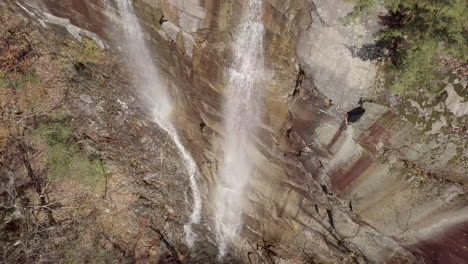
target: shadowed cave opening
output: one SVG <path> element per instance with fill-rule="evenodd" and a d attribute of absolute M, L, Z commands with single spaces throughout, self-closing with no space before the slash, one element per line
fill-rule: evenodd
<path fill-rule="evenodd" d="M 351 110 L 346 113 L 347 122 L 349 123 L 353 123 L 359 121 L 362 116 L 364 115 L 365 111 L 365 109 L 361 106 L 360 106 Z"/>

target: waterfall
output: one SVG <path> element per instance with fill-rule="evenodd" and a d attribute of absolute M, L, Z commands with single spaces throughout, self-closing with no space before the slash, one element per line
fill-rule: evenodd
<path fill-rule="evenodd" d="M 234 242 L 242 225 L 242 211 L 248 183 L 254 169 L 254 165 L 248 156 L 248 149 L 253 143 L 252 139 L 261 121 L 261 87 L 264 65 L 264 49 L 263 45 L 264 29 L 262 21 L 262 0 L 249 0 L 242 15 L 242 21 L 234 35 L 232 66 L 228 70 L 228 81 L 226 89 L 226 100 L 224 106 L 224 129 L 225 133 L 224 144 L 224 162 L 221 170 L 220 181 L 216 194 L 216 206 L 215 219 L 219 252 L 221 257 L 225 254 L 227 243 Z"/>
<path fill-rule="evenodd" d="M 182 156 L 189 176 L 193 199 L 193 209 L 189 221 L 184 227 L 185 236 L 187 244 L 191 247 L 195 241 L 195 236 L 192 230 L 192 225 L 200 223 L 201 213 L 201 198 L 196 180 L 198 174 L 198 170 L 195 162 L 190 154 L 183 145 L 171 120 L 172 103 L 169 95 L 166 86 L 161 79 L 158 69 L 152 59 L 151 53 L 145 42 L 144 34 L 134 10 L 131 0 L 115 0 L 120 15 L 119 19 L 119 23 L 124 30 L 120 40 L 129 63 L 137 75 L 136 84 L 144 99 L 144 103 L 152 109 L 152 115 L 156 123 L 169 134 Z M 104 4 L 111 9 L 110 4 L 108 0 L 104 0 Z"/>

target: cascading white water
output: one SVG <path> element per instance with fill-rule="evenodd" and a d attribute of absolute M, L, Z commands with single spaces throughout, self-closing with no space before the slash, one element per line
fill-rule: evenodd
<path fill-rule="evenodd" d="M 124 30 L 121 40 L 125 54 L 131 66 L 137 75 L 136 84 L 144 99 L 146 104 L 152 109 L 152 114 L 156 123 L 170 135 L 183 158 L 185 166 L 189 175 L 193 199 L 193 209 L 190 217 L 190 221 L 184 227 L 186 241 L 191 247 L 195 239 L 195 235 L 192 230 L 192 225 L 200 222 L 202 205 L 199 190 L 196 179 L 198 172 L 196 164 L 189 152 L 184 147 L 171 121 L 171 116 L 172 104 L 166 86 L 162 81 L 156 66 L 153 61 L 151 54 L 145 42 L 144 35 L 134 10 L 131 0 L 115 0 L 120 14 L 119 23 Z M 109 0 L 104 0 L 104 3 L 110 8 Z"/>
<path fill-rule="evenodd" d="M 264 49 L 263 45 L 264 29 L 262 21 L 262 0 L 249 0 L 244 9 L 242 21 L 234 35 L 235 39 L 233 45 L 233 62 L 228 72 L 229 79 L 226 89 L 226 99 L 224 111 L 224 127 L 225 131 L 224 146 L 224 161 L 221 173 L 221 181 L 216 194 L 216 209 L 215 216 L 218 244 L 220 257 L 225 254 L 227 244 L 234 241 L 242 225 L 241 217 L 246 188 L 255 166 L 248 157 L 248 148 L 253 144 L 251 138 L 255 135 L 258 125 L 261 121 L 261 86 L 264 70 Z"/>

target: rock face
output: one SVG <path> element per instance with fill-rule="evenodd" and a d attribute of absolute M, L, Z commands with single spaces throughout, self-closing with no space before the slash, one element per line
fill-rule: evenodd
<path fill-rule="evenodd" d="M 452 133 L 443 116 L 427 131 L 411 123 L 401 112 L 399 106 L 406 103 L 383 89 L 380 63 L 356 51 L 374 42 L 374 34 L 381 28 L 376 17 L 365 17 L 345 25 L 341 20 L 353 10 L 353 5 L 339 0 L 265 0 L 263 21 L 266 29 L 266 63 L 268 75 L 263 97 L 264 117 L 251 157 L 259 169 L 252 178 L 244 217 L 245 225 L 241 235 L 253 245 L 259 258 L 275 257 L 293 263 L 423 263 L 462 263 L 467 259 L 468 205 L 466 193 L 468 181 L 467 145 L 466 134 Z M 199 254 L 212 245 L 213 234 L 209 233 L 214 208 L 212 198 L 222 156 L 222 110 L 225 70 L 230 62 L 232 31 L 239 22 L 244 0 L 135 0 L 134 4 L 160 67 L 168 80 L 177 103 L 177 122 L 186 144 L 197 161 L 203 176 L 198 181 L 204 191 L 204 220 L 199 229 Z M 70 29 L 69 23 L 106 41 L 109 46 L 118 47 L 112 40 L 112 14 L 105 12 L 102 2 L 95 0 L 82 1 L 74 0 L 20 0 L 24 16 L 36 22 L 40 12 L 70 20 L 55 26 L 58 30 Z M 467 121 L 466 101 L 449 83 L 446 89 L 448 98 L 440 103 L 448 108 L 448 114 Z M 345 124 L 346 114 L 359 106 L 359 100 L 365 110 L 353 123 Z M 246 243 L 236 251 L 242 260 L 247 261 L 247 252 L 254 250 Z M 466 79 L 461 79 L 456 83 L 466 88 Z M 38 23 L 50 24 L 57 20 L 44 20 Z"/>

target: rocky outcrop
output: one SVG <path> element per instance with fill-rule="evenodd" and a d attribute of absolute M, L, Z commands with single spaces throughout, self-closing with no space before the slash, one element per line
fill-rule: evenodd
<path fill-rule="evenodd" d="M 264 116 L 256 142 L 247 154 L 257 163 L 258 170 L 251 180 L 242 236 L 253 244 L 258 257 L 272 255 L 292 262 L 349 263 L 419 263 L 422 257 L 433 263 L 456 263 L 468 254 L 462 243 L 448 249 L 444 242 L 466 237 L 467 211 L 466 189 L 468 178 L 466 134 L 450 132 L 450 126 L 443 118 L 466 120 L 465 101 L 448 83 L 447 98 L 441 101 L 440 117 L 429 131 L 411 121 L 404 106 L 412 106 L 423 116 L 419 103 L 400 98 L 385 89 L 380 62 L 371 56 L 359 56 L 355 51 L 374 43 L 374 33 L 381 29 L 377 17 L 368 16 L 344 25 L 343 18 L 352 11 L 353 5 L 337 0 L 265 0 L 263 18 L 266 29 L 266 62 L 268 69 L 263 100 Z M 243 1 L 189 0 L 135 0 L 134 4 L 160 67 L 167 77 L 177 104 L 176 118 L 181 132 L 202 173 L 201 183 L 204 196 L 204 220 L 198 230 L 200 242 L 197 255 L 211 245 L 210 218 L 214 209 L 211 201 L 222 154 L 222 107 L 226 68 L 230 61 L 232 31 L 239 22 Z M 98 35 L 116 49 L 118 45 L 112 41 L 112 14 L 105 11 L 100 1 L 38 1 L 17 1 L 29 11 L 19 11 L 36 22 L 38 12 L 68 19 L 73 25 Z M 252 248 L 246 243 L 240 247 L 240 256 L 245 259 Z M 364 111 L 354 118 L 349 117 L 360 105 Z M 460 79 L 453 82 L 466 89 L 466 80 Z M 67 22 L 57 27 L 69 29 Z M 51 21 L 41 20 L 48 25 Z"/>

